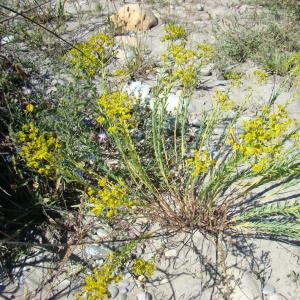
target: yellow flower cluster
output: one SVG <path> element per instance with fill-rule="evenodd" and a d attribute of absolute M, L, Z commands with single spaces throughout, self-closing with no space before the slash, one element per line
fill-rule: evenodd
<path fill-rule="evenodd" d="M 205 43 L 201 43 L 196 46 L 197 50 L 197 55 L 203 64 L 207 64 L 208 63 L 213 59 L 215 55 L 215 51 L 214 47 L 210 44 Z"/>
<path fill-rule="evenodd" d="M 82 296 L 78 298 L 81 300 L 85 299 L 86 300 L 101 300 L 105 299 L 110 298 L 110 293 L 108 289 L 109 284 L 113 282 L 118 282 L 123 278 L 118 274 L 116 274 L 116 265 L 114 261 L 114 256 L 112 253 L 108 258 L 107 262 L 102 265 L 100 269 L 95 268 L 92 275 L 87 276 L 85 279 L 85 285 L 83 289 L 86 293 L 86 297 Z"/>
<path fill-rule="evenodd" d="M 173 44 L 169 46 L 168 47 L 168 55 L 169 55 L 174 59 L 175 63 L 181 66 L 188 63 L 192 60 L 196 58 L 197 56 L 195 51 L 188 49 L 182 44 Z"/>
<path fill-rule="evenodd" d="M 231 100 L 231 99 L 228 92 L 217 90 L 213 98 L 214 98 L 219 106 L 224 110 L 229 110 L 234 108 L 235 106 L 235 104 L 233 100 Z"/>
<path fill-rule="evenodd" d="M 93 206 L 91 210 L 93 213 L 99 217 L 104 215 L 106 218 L 110 218 L 122 213 L 125 209 L 129 209 L 136 205 L 136 201 L 132 200 L 128 197 L 128 193 L 124 180 L 120 180 L 115 184 L 107 182 L 109 181 L 103 177 L 98 180 L 99 189 L 89 188 L 87 192 L 89 197 L 89 201 Z"/>
<path fill-rule="evenodd" d="M 295 121 L 290 118 L 284 106 L 278 105 L 278 111 L 271 111 L 271 106 L 267 105 L 263 109 L 261 115 L 251 120 L 245 120 L 243 123 L 244 129 L 244 133 L 239 135 L 238 139 L 236 139 L 233 129 L 231 129 L 231 135 L 229 142 L 237 152 L 241 154 L 245 157 L 253 160 L 252 169 L 255 172 L 259 172 L 263 171 L 268 167 L 268 163 L 277 155 L 279 155 L 282 149 L 282 142 L 289 130 L 291 126 Z"/>
<path fill-rule="evenodd" d="M 294 53 L 289 59 L 287 63 L 288 66 L 286 67 L 291 68 L 291 72 L 290 72 L 292 76 L 299 75 L 300 73 L 300 53 Z"/>
<path fill-rule="evenodd" d="M 210 45 L 205 43 L 197 45 L 195 50 L 189 49 L 187 46 L 187 32 L 183 27 L 178 25 L 171 24 L 164 27 L 166 34 L 163 38 L 163 41 L 171 41 L 167 48 L 167 52 L 163 54 L 162 59 L 164 63 L 169 64 L 169 69 L 171 69 L 171 73 L 166 80 L 166 83 L 174 82 L 178 80 L 182 85 L 185 90 L 195 87 L 197 83 L 197 78 L 199 71 L 200 67 L 210 62 L 214 55 L 214 48 Z"/>
<path fill-rule="evenodd" d="M 138 276 L 143 275 L 149 277 L 151 277 L 156 269 L 156 266 L 153 261 L 146 261 L 143 259 L 135 259 L 133 262 L 132 270 L 135 275 Z"/>
<path fill-rule="evenodd" d="M 180 43 L 178 44 L 172 44 L 168 46 L 168 52 L 163 55 L 163 60 L 165 63 L 169 61 L 175 61 L 175 66 L 173 62 L 172 68 L 173 73 L 167 78 L 172 82 L 179 80 L 185 89 L 195 86 L 197 79 L 197 72 L 199 67 L 199 63 L 197 61 L 197 55 L 196 51 L 192 50 L 186 48 L 184 43 Z"/>
<path fill-rule="evenodd" d="M 33 112 L 34 108 L 34 105 L 30 103 L 29 102 L 26 106 L 26 109 L 29 113 Z"/>
<path fill-rule="evenodd" d="M 193 169 L 192 176 L 195 177 L 199 176 L 201 174 L 206 174 L 209 170 L 209 168 L 215 164 L 215 160 L 211 159 L 210 153 L 206 150 L 199 150 L 194 153 L 194 157 L 193 159 L 189 159 L 188 162 L 189 165 L 192 165 Z"/>
<path fill-rule="evenodd" d="M 114 40 L 111 36 L 104 33 L 100 33 L 90 37 L 86 42 L 76 45 L 76 47 L 67 52 L 64 58 L 78 71 L 80 77 L 84 77 L 84 75 L 91 77 L 95 75 L 99 69 L 103 68 L 105 64 L 109 61 L 109 59 L 112 55 L 114 44 Z"/>
<path fill-rule="evenodd" d="M 267 81 L 269 77 L 268 73 L 263 70 L 257 69 L 259 70 L 256 70 L 252 73 L 255 75 L 257 82 L 258 83 L 260 84 L 265 82 Z"/>
<path fill-rule="evenodd" d="M 184 88 L 185 89 L 187 89 L 196 85 L 197 83 L 197 71 L 194 66 L 190 65 L 186 66 L 188 67 L 182 68 L 178 68 L 174 70 L 173 74 L 173 78 L 179 80 Z"/>
<path fill-rule="evenodd" d="M 22 126 L 22 130 L 17 133 L 18 141 L 21 145 L 21 150 L 18 154 L 23 157 L 29 167 L 37 170 L 41 174 L 49 174 L 53 169 L 55 165 L 58 158 L 57 151 L 60 145 L 59 144 L 57 138 L 54 137 L 53 133 L 39 133 L 39 129 L 35 127 L 33 123 L 29 123 Z"/>
<path fill-rule="evenodd" d="M 173 41 L 185 39 L 187 38 L 187 33 L 184 27 L 180 25 L 174 24 L 169 24 L 165 26 L 164 27 L 165 34 L 162 38 L 162 40 L 163 42 L 168 41 L 175 42 Z"/>
<path fill-rule="evenodd" d="M 94 269 L 92 274 L 86 277 L 85 281 L 85 285 L 83 289 L 85 295 L 79 295 L 78 299 L 81 300 L 87 299 L 88 300 L 98 300 L 109 299 L 111 296 L 108 288 L 110 284 L 114 282 L 117 283 L 122 279 L 122 273 L 124 270 L 126 264 L 130 259 L 133 249 L 137 246 L 137 241 L 133 241 L 128 244 L 119 252 L 111 253 L 108 257 L 106 262 L 98 269 Z M 143 259 L 134 259 L 130 265 L 128 270 L 138 276 L 143 275 L 148 277 L 152 276 L 157 266 L 151 261 L 148 262 Z"/>
<path fill-rule="evenodd" d="M 231 71 L 232 72 L 228 72 L 225 74 L 225 78 L 231 80 L 231 85 L 234 87 L 240 87 L 242 83 L 242 75 L 239 73 Z"/>
<path fill-rule="evenodd" d="M 136 102 L 135 98 L 129 96 L 127 92 L 114 91 L 116 92 L 106 93 L 102 95 L 98 102 L 104 116 L 97 117 L 97 121 L 101 124 L 105 123 L 107 121 L 109 125 L 108 131 L 112 133 L 116 133 L 119 129 L 125 129 L 125 130 L 134 125 L 134 122 L 129 120 L 132 118 L 131 111 L 133 107 Z"/>

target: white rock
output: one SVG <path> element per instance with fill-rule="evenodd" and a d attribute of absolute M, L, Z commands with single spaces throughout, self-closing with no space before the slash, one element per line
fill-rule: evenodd
<path fill-rule="evenodd" d="M 213 65 L 209 64 L 204 66 L 203 66 L 200 71 L 200 75 L 205 76 L 211 76 L 212 74 L 213 69 Z"/>
<path fill-rule="evenodd" d="M 152 300 L 152 298 L 153 298 L 151 294 L 147 292 L 141 292 L 137 294 L 137 300 Z"/>
<path fill-rule="evenodd" d="M 85 252 L 88 257 L 101 257 L 105 256 L 106 252 L 106 251 L 101 248 L 101 247 L 93 245 L 90 245 L 85 247 Z"/>
<path fill-rule="evenodd" d="M 201 4 L 197 4 L 196 7 L 197 10 L 200 11 L 204 11 L 204 6 Z"/>
<path fill-rule="evenodd" d="M 139 99 L 143 101 L 144 101 L 149 97 L 150 91 L 150 86 L 146 84 L 144 84 L 139 81 L 134 81 L 129 84 L 126 84 L 124 88 L 125 91 L 131 96 L 137 97 Z"/>
<path fill-rule="evenodd" d="M 180 96 L 175 94 L 170 94 L 168 97 L 166 105 L 166 110 L 169 112 L 176 112 L 177 109 L 180 103 Z"/>
<path fill-rule="evenodd" d="M 131 283 L 127 280 L 122 280 L 119 284 L 120 287 L 124 287 L 125 288 L 129 286 L 130 284 Z"/>
<path fill-rule="evenodd" d="M 138 278 L 138 280 L 142 282 L 146 280 L 144 279 L 146 279 L 144 275 L 140 275 Z"/>
<path fill-rule="evenodd" d="M 128 289 L 126 288 L 121 288 L 120 290 L 120 294 L 127 294 L 128 293 Z"/>
<path fill-rule="evenodd" d="M 98 237 L 103 238 L 107 236 L 108 234 L 108 232 L 102 228 L 101 228 L 97 230 L 96 233 Z"/>
<path fill-rule="evenodd" d="M 1 44 L 3 44 L 3 45 L 7 43 L 9 43 L 13 41 L 14 37 L 13 35 L 9 35 L 4 37 L 1 39 Z"/>
<path fill-rule="evenodd" d="M 177 249 L 169 249 L 171 250 L 167 250 L 165 253 L 165 257 L 168 258 L 173 258 L 178 256 L 178 252 Z"/>
<path fill-rule="evenodd" d="M 162 279 L 159 283 L 162 284 L 160 285 L 168 283 L 170 281 L 166 278 Z"/>
<path fill-rule="evenodd" d="M 276 290 L 274 286 L 270 284 L 266 284 L 263 289 L 263 294 L 266 295 L 271 295 L 276 293 Z"/>
<path fill-rule="evenodd" d="M 112 285 L 111 284 L 108 288 L 108 290 L 110 293 L 112 299 L 116 297 L 118 295 L 119 291 L 119 290 L 116 286 Z"/>
<path fill-rule="evenodd" d="M 193 127 L 199 128 L 201 124 L 200 119 L 195 117 L 195 118 L 192 119 L 190 123 Z"/>

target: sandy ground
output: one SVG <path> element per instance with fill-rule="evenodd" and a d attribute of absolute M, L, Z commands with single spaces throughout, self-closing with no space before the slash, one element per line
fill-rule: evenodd
<path fill-rule="evenodd" d="M 154 240 L 146 244 L 145 255 L 150 257 L 155 254 L 158 267 L 152 282 L 134 281 L 128 276 L 129 285 L 125 284 L 127 299 L 136 299 L 138 294 L 146 291 L 152 294 L 152 299 L 162 300 L 171 299 L 191 300 L 196 299 L 234 299 L 238 300 L 255 299 L 275 300 L 284 299 L 300 299 L 300 248 L 286 243 L 241 237 L 225 238 L 219 241 L 206 239 L 199 232 L 181 233 L 171 238 Z M 158 58 L 166 48 L 160 40 L 163 34 L 163 24 L 167 19 L 176 18 L 191 30 L 190 42 L 214 42 L 212 31 L 213 26 L 220 24 L 233 13 L 241 15 L 251 6 L 241 5 L 237 1 L 221 0 L 186 1 L 158 1 L 152 5 L 142 4 L 152 9 L 159 19 L 159 24 L 147 33 L 126 35 L 117 37 L 120 44 L 119 61 L 124 60 L 127 45 L 135 45 L 142 42 L 152 57 Z M 51 268 L 55 265 L 48 254 L 41 252 L 27 262 L 28 266 L 23 270 L 19 286 L 9 286 L 0 297 L 10 299 L 13 294 L 15 299 L 72 299 L 78 283 L 78 265 L 67 266 L 53 283 L 42 282 L 44 278 L 52 272 Z M 249 105 L 255 110 L 256 105 L 267 102 L 274 87 L 274 82 L 280 82 L 281 78 L 271 78 L 262 85 L 258 85 L 250 74 L 256 67 L 249 62 L 237 67 L 249 74 L 240 88 L 231 88 L 229 82 L 220 77 L 214 68 L 211 75 L 203 77 L 202 87 L 197 90 L 191 102 L 190 112 L 196 118 L 199 111 L 205 106 L 211 105 L 210 100 L 216 89 L 230 89 L 232 97 L 236 102 L 241 101 L 251 93 L 252 95 Z M 82 39 L 100 29 L 106 21 L 107 13 L 111 13 L 122 4 L 117 1 L 66 1 L 66 12 L 73 16 L 67 22 L 64 37 L 71 40 Z M 293 117 L 300 119 L 300 100 L 297 96 L 289 109 Z M 281 93 L 280 102 L 291 98 L 295 91 Z M 142 78 L 141 83 L 151 87 L 154 81 L 150 78 Z M 51 297 L 47 292 L 50 286 L 59 293 Z M 40 288 L 38 296 L 31 298 L 30 291 Z M 115 299 L 126 299 L 121 293 L 122 287 L 118 286 L 119 292 Z M 96 246 L 96 255 L 101 257 L 103 249 Z M 97 9 L 97 3 L 101 4 L 103 11 Z M 78 250 L 74 251 L 80 256 L 84 251 Z M 298 189 L 291 192 L 298 195 Z"/>

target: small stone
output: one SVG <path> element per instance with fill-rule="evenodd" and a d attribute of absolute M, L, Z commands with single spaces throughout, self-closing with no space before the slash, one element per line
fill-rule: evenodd
<path fill-rule="evenodd" d="M 168 258 L 173 258 L 178 256 L 178 253 L 176 249 L 169 249 L 171 250 L 167 250 L 165 253 L 165 257 Z"/>
<path fill-rule="evenodd" d="M 121 289 L 120 290 L 120 300 L 126 300 L 127 299 L 128 289 L 124 288 L 123 288 Z"/>
<path fill-rule="evenodd" d="M 129 279 L 133 276 L 129 273 L 126 273 L 124 277 L 125 279 Z"/>
<path fill-rule="evenodd" d="M 96 233 L 98 237 L 103 238 L 107 236 L 108 234 L 108 232 L 102 228 L 101 228 L 97 230 Z"/>
<path fill-rule="evenodd" d="M 174 94 L 170 94 L 168 97 L 167 101 L 166 110 L 169 112 L 176 112 L 176 108 L 177 109 L 180 102 L 180 97 L 178 95 Z"/>
<path fill-rule="evenodd" d="M 204 6 L 201 4 L 197 4 L 196 7 L 197 10 L 200 11 L 204 11 Z"/>
<path fill-rule="evenodd" d="M 200 70 L 200 75 L 205 76 L 211 76 L 212 74 L 213 66 L 210 64 L 205 66 Z"/>
<path fill-rule="evenodd" d="M 198 128 L 201 126 L 201 123 L 199 118 L 194 118 L 192 119 L 190 125 L 191 123 L 191 126 Z"/>
<path fill-rule="evenodd" d="M 118 295 L 119 291 L 119 290 L 116 286 L 112 285 L 111 284 L 108 288 L 108 290 L 110 293 L 112 299 L 116 297 Z"/>
<path fill-rule="evenodd" d="M 106 251 L 101 248 L 102 247 L 90 245 L 85 248 L 85 252 L 88 257 L 95 258 L 100 258 L 106 256 Z"/>
<path fill-rule="evenodd" d="M 27 88 L 23 88 L 22 90 L 25 95 L 31 95 L 32 93 L 32 89 Z"/>
<path fill-rule="evenodd" d="M 215 86 L 226 86 L 228 83 L 228 81 L 224 80 L 218 80 L 215 82 Z"/>
<path fill-rule="evenodd" d="M 151 294 L 147 292 L 141 292 L 137 294 L 137 300 L 152 300 L 152 298 L 153 298 Z"/>
<path fill-rule="evenodd" d="M 263 289 L 263 294 L 266 295 L 271 295 L 276 293 L 276 290 L 274 286 L 270 284 L 266 284 Z"/>
<path fill-rule="evenodd" d="M 120 286 L 125 288 L 129 286 L 130 284 L 131 283 L 127 280 L 122 280 L 119 284 Z"/>
<path fill-rule="evenodd" d="M 128 289 L 124 287 L 120 289 L 120 294 L 127 294 L 128 293 Z"/>
<path fill-rule="evenodd" d="M 12 42 L 14 40 L 14 36 L 13 35 L 9 35 L 4 37 L 1 39 L 1 44 L 3 44 L 4 46 L 4 44 Z"/>
<path fill-rule="evenodd" d="M 170 281 L 166 278 L 165 278 L 161 280 L 160 283 L 161 285 L 164 284 L 168 283 Z"/>
<path fill-rule="evenodd" d="M 144 279 L 146 279 L 144 275 L 140 275 L 138 278 L 138 280 L 142 282 L 146 280 Z"/>
<path fill-rule="evenodd" d="M 51 95 L 49 94 L 53 93 L 57 91 L 57 88 L 55 87 L 52 87 L 48 88 L 45 92 L 47 95 Z"/>
<path fill-rule="evenodd" d="M 128 31 L 133 30 L 140 30 L 145 31 L 150 29 L 158 24 L 158 19 L 151 10 L 140 7 L 138 4 L 127 4 L 120 8 L 117 13 L 111 16 L 110 19 L 115 26 L 120 27 Z"/>
<path fill-rule="evenodd" d="M 124 89 L 129 95 L 136 97 L 143 101 L 149 96 L 150 92 L 150 86 L 149 86 L 146 84 L 144 84 L 139 81 L 134 81 L 129 84 L 126 85 Z"/>

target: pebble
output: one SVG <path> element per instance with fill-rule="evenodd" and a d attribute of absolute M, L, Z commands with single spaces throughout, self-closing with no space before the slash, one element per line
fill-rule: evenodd
<path fill-rule="evenodd" d="M 171 250 L 167 250 L 165 253 L 165 257 L 168 258 L 173 258 L 178 256 L 178 253 L 176 249 L 169 249 Z"/>
<path fill-rule="evenodd" d="M 218 80 L 215 82 L 215 86 L 226 86 L 228 83 L 228 81 L 226 80 Z"/>
<path fill-rule="evenodd" d="M 129 279 L 133 276 L 129 273 L 126 273 L 124 277 L 125 279 Z"/>
<path fill-rule="evenodd" d="M 129 84 L 126 85 L 124 89 L 129 95 L 134 96 L 142 100 L 144 100 L 149 96 L 150 92 L 150 86 L 146 84 L 144 84 L 139 81 L 134 81 Z"/>
<path fill-rule="evenodd" d="M 276 293 L 276 290 L 274 286 L 270 284 L 266 284 L 263 289 L 263 294 L 266 295 L 271 295 Z"/>
<path fill-rule="evenodd" d="M 95 246 L 91 245 L 92 246 L 88 246 L 85 248 L 85 252 L 88 257 L 101 257 L 105 256 L 105 251 L 101 248 L 99 246 Z"/>
<path fill-rule="evenodd" d="M 210 64 L 205 66 L 200 70 L 200 75 L 205 76 L 211 76 L 212 74 L 213 66 Z"/>
<path fill-rule="evenodd" d="M 123 288 L 121 289 L 120 290 L 120 300 L 126 300 L 127 299 L 128 289 L 124 288 Z"/>
<path fill-rule="evenodd" d="M 243 291 L 249 298 L 254 299 L 259 298 L 261 294 L 260 282 L 258 281 L 256 277 L 252 272 L 248 271 L 246 271 L 243 276 L 242 279 L 243 287 Z"/>
<path fill-rule="evenodd" d="M 169 112 L 174 112 L 172 113 L 176 112 L 176 110 L 180 102 L 180 97 L 178 95 L 174 94 L 170 94 L 168 97 L 166 106 L 166 110 Z"/>
<path fill-rule="evenodd" d="M 122 280 L 119 284 L 120 286 L 125 288 L 129 286 L 130 284 L 131 283 L 127 280 Z"/>
<path fill-rule="evenodd" d="M 201 4 L 197 4 L 196 7 L 197 10 L 200 11 L 204 11 L 204 6 Z"/>
<path fill-rule="evenodd" d="M 97 230 L 96 233 L 98 237 L 102 238 L 106 237 L 108 233 L 107 232 L 107 231 L 102 228 L 101 228 Z"/>
<path fill-rule="evenodd" d="M 57 91 L 57 88 L 55 87 L 51 87 L 47 89 L 45 93 L 48 95 Z"/>
<path fill-rule="evenodd" d="M 112 285 L 108 287 L 108 292 L 109 290 L 112 299 L 114 298 L 118 295 L 119 291 L 119 289 L 115 286 Z"/>
<path fill-rule="evenodd" d="M 146 279 L 144 275 L 140 275 L 138 278 L 138 280 L 142 282 L 146 280 L 144 279 Z"/>
<path fill-rule="evenodd" d="M 191 126 L 198 128 L 199 128 L 201 124 L 200 119 L 196 118 L 195 118 L 191 120 Z"/>
<path fill-rule="evenodd" d="M 4 44 L 12 42 L 14 40 L 14 36 L 13 35 L 9 35 L 4 37 L 1 39 L 1 44 L 3 44 L 4 46 Z"/>
<path fill-rule="evenodd" d="M 165 284 L 169 282 L 170 281 L 166 278 L 162 279 L 159 283 L 160 284 Z"/>
<path fill-rule="evenodd" d="M 128 293 L 128 289 L 126 288 L 121 288 L 120 290 L 120 294 L 127 294 Z"/>
<path fill-rule="evenodd" d="M 152 298 L 153 298 L 151 294 L 147 292 L 141 292 L 137 294 L 137 300 L 152 300 Z"/>

